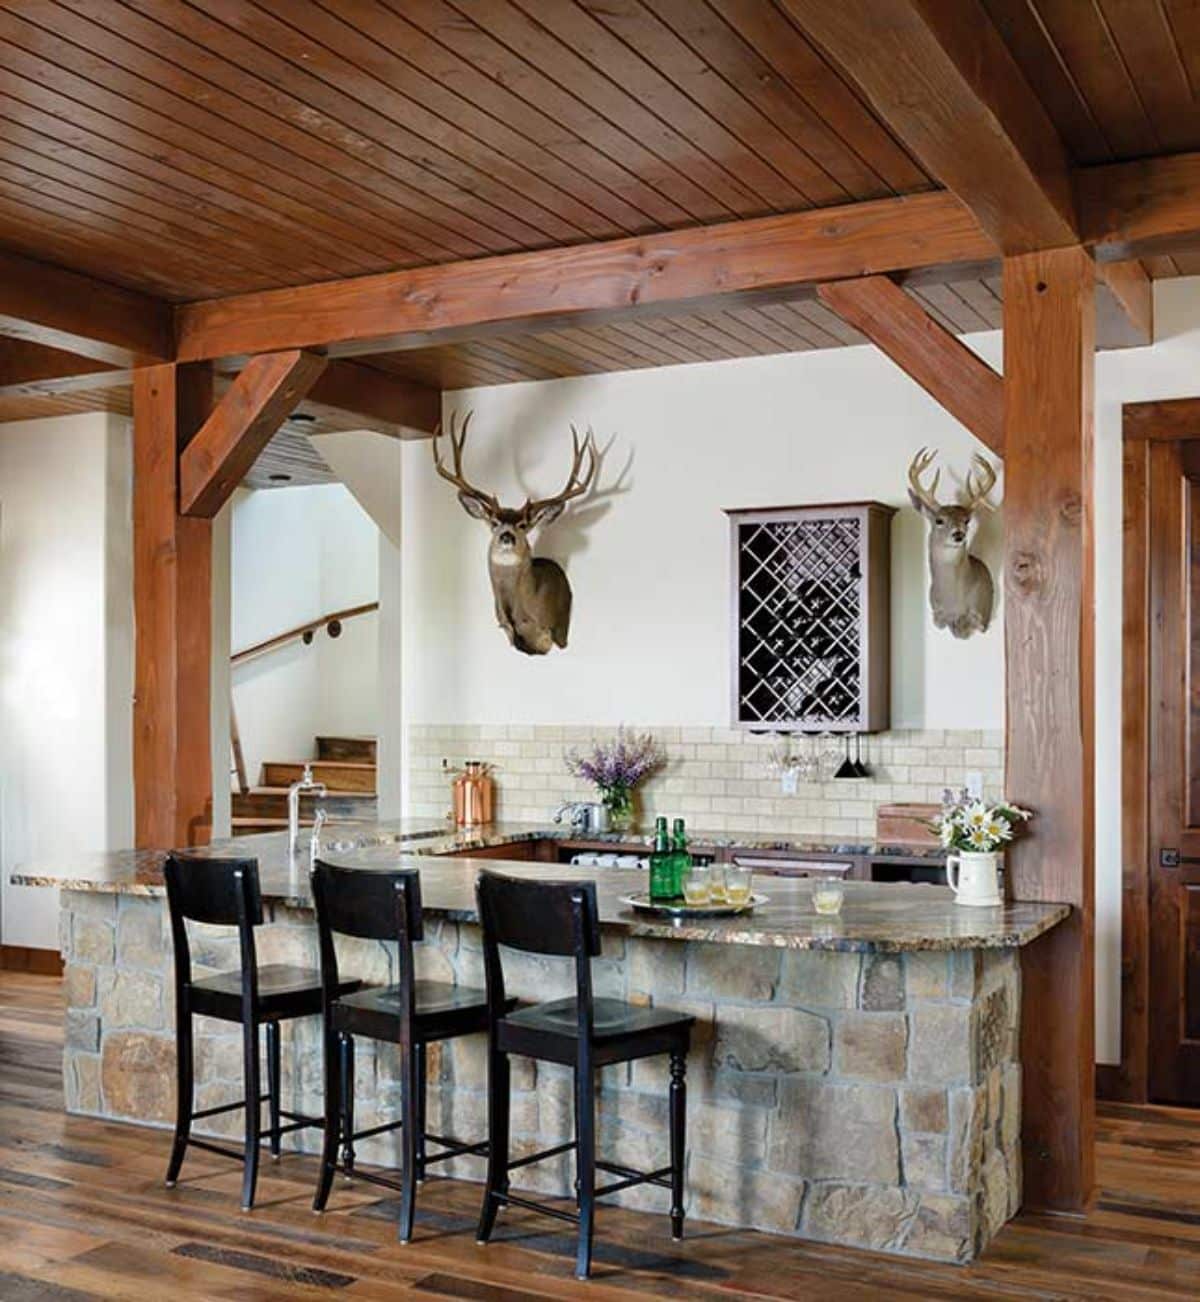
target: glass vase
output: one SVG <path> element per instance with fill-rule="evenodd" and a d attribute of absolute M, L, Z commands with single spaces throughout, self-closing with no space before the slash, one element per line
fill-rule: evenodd
<path fill-rule="evenodd" d="M 609 814 L 609 829 L 614 832 L 627 832 L 632 829 L 634 820 L 633 795 L 631 790 L 625 786 L 602 789 L 602 801 Z"/>

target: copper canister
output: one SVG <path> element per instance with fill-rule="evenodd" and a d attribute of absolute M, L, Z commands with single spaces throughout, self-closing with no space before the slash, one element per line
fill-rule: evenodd
<path fill-rule="evenodd" d="M 467 761 L 463 771 L 456 776 L 453 785 L 453 803 L 455 823 L 459 826 L 476 826 L 493 822 L 494 783 L 486 764 L 480 761 Z"/>

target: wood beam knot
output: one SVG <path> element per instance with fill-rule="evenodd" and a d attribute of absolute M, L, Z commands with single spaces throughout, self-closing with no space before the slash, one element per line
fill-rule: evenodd
<path fill-rule="evenodd" d="M 1043 553 L 1031 550 L 1018 550 L 1011 555 L 1008 566 L 1009 580 L 1014 591 L 1023 596 L 1034 596 L 1044 591 L 1046 587 L 1046 578 Z"/>

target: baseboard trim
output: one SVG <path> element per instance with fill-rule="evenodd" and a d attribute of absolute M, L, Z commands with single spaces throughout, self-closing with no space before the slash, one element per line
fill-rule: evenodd
<path fill-rule="evenodd" d="M 0 970 L 17 971 L 49 976 L 61 976 L 63 972 L 63 961 L 61 955 L 57 950 L 10 945 L 0 945 Z"/>
<path fill-rule="evenodd" d="M 1118 1102 L 1127 1101 L 1120 1066 L 1116 1064 L 1096 1063 L 1095 1068 L 1095 1092 L 1097 1100 Z"/>

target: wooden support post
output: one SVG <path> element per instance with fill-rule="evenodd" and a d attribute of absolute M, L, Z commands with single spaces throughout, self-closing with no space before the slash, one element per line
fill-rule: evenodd
<path fill-rule="evenodd" d="M 206 419 L 212 404 L 213 378 L 211 365 L 181 366 L 166 364 L 138 369 L 133 376 L 134 444 L 134 485 L 133 508 L 135 636 L 134 734 L 135 844 L 140 848 L 165 848 L 207 843 L 211 826 L 210 687 L 211 521 L 183 517 L 178 510 L 177 466 L 179 453 Z"/>
<path fill-rule="evenodd" d="M 1074 914 L 1024 952 L 1022 1014 L 1024 1201 L 1030 1207 L 1079 1213 L 1088 1207 L 1094 1188 L 1094 844 L 1094 771 L 1092 462 L 1094 355 L 1094 264 L 1079 246 L 1006 258 L 1004 279 L 1007 770 L 1007 795 L 1037 813 L 1030 835 L 1012 848 L 1009 859 L 1014 898 L 1069 902 Z"/>

